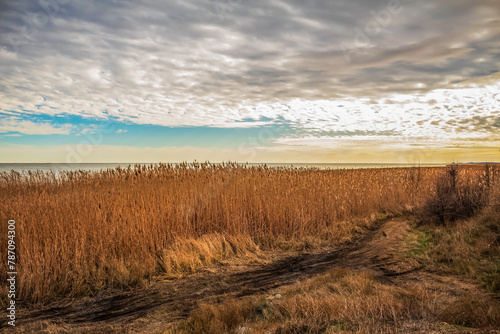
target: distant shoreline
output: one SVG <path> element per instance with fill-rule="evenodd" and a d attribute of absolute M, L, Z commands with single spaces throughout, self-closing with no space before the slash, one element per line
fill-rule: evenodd
<path fill-rule="evenodd" d="M 81 170 L 96 171 L 110 169 L 114 169 L 118 167 L 125 168 L 136 165 L 156 165 L 159 163 L 83 163 L 73 164 L 51 163 L 0 163 L 0 172 L 9 172 L 12 170 L 20 172 L 25 171 L 72 171 Z M 242 166 L 266 166 L 272 168 L 286 167 L 305 168 L 332 169 L 351 169 L 374 168 L 393 168 L 416 167 L 420 166 L 425 167 L 434 167 L 447 166 L 443 163 L 439 164 L 397 163 L 236 163 Z M 214 165 L 220 165 L 223 163 L 210 163 Z M 178 165 L 181 163 L 169 163 L 172 165 Z"/>

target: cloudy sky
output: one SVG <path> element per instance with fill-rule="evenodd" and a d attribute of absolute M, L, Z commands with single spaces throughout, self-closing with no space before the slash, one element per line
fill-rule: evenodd
<path fill-rule="evenodd" d="M 494 0 L 220 0 L 139 1 L 7 0 L 0 3 L 0 162 L 171 162 L 196 160 L 254 162 L 433 162 L 500 161 L 500 1 Z"/>

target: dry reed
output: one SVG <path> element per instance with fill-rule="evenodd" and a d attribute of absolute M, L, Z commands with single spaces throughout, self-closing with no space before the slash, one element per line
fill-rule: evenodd
<path fill-rule="evenodd" d="M 153 275 L 190 271 L 223 257 L 255 252 L 258 246 L 275 247 L 284 240 L 304 240 L 311 237 L 337 243 L 355 230 L 354 220 L 367 218 L 376 213 L 398 213 L 423 204 L 429 195 L 434 193 L 436 180 L 444 171 L 440 168 L 404 168 L 333 170 L 249 167 L 228 163 L 220 165 L 196 164 L 136 166 L 98 172 L 68 171 L 59 174 L 36 172 L 25 174 L 14 172 L 0 174 L 0 221 L 0 235 L 6 235 L 6 220 L 15 219 L 17 228 L 18 297 L 27 302 L 43 302 L 58 297 L 89 295 L 106 288 L 121 288 L 139 284 Z M 0 245 L 2 257 L 6 249 L 6 238 L 1 238 Z M 0 272 L 3 295 L 5 291 L 5 272 Z M 481 173 L 482 169 L 471 168 L 469 173 Z"/>

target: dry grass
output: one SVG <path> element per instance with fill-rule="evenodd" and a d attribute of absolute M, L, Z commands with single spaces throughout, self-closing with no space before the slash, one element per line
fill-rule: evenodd
<path fill-rule="evenodd" d="M 171 332 L 188 334 L 209 333 L 219 334 L 228 333 L 235 333 L 239 328 L 242 333 L 322 333 L 351 332 L 362 333 L 423 332 L 435 330 L 442 332 L 453 332 L 453 326 L 465 326 L 471 328 L 493 329 L 500 326 L 499 302 L 485 300 L 481 295 L 466 295 L 451 297 L 422 283 L 412 283 L 404 288 L 382 283 L 369 271 L 356 271 L 341 269 L 335 269 L 325 274 L 287 288 L 279 294 L 265 298 L 261 297 L 229 302 L 219 305 L 203 305 L 186 321 Z M 440 327 L 443 322 L 451 325 L 449 331 Z M 240 329 L 245 328 L 246 332 Z"/>
<path fill-rule="evenodd" d="M 489 193 L 488 201 L 482 211 L 473 218 L 444 223 L 429 223 L 421 225 L 418 230 L 418 234 L 413 252 L 421 261 L 436 271 L 463 276 L 481 283 L 487 290 L 500 296 L 500 187 L 497 183 Z"/>
<path fill-rule="evenodd" d="M 452 223 L 419 225 L 411 235 L 415 242 L 407 254 L 412 257 L 417 256 L 432 274 L 393 281 L 381 278 L 368 270 L 351 270 L 340 268 L 333 269 L 327 273 L 299 283 L 266 297 L 253 297 L 246 300 L 235 300 L 219 305 L 203 305 L 186 321 L 177 327 L 164 333 L 196 334 L 201 333 L 261 333 L 336 333 L 340 332 L 359 333 L 421 333 L 425 332 L 454 333 L 498 333 L 500 328 L 500 303 L 498 299 L 500 291 L 500 186 L 491 188 L 488 204 L 481 214 L 473 218 Z M 481 283 L 489 294 L 471 285 L 462 278 L 474 279 Z"/>
<path fill-rule="evenodd" d="M 271 248 L 285 247 L 317 241 L 338 242 L 349 238 L 362 225 L 368 225 L 378 213 L 398 213 L 422 205 L 435 190 L 435 181 L 444 171 L 439 168 L 402 168 L 359 170 L 327 170 L 254 167 L 250 168 L 233 164 L 218 165 L 202 164 L 164 165 L 166 164 L 96 172 L 67 172 L 57 176 L 51 173 L 31 173 L 25 176 L 15 172 L 0 174 L 0 221 L 15 219 L 16 227 L 19 298 L 30 303 L 47 301 L 59 297 L 88 295 L 104 289 L 129 287 L 146 282 L 153 275 L 167 273 L 173 275 L 191 271 L 225 257 L 256 254 L 259 247 Z M 3 297 L 5 293 L 5 272 L 0 272 Z M 476 174 L 485 172 L 480 168 L 470 168 L 467 173 Z M 0 245 L 3 253 L 6 248 L 6 238 L 1 238 Z M 0 235 L 6 235 L 6 224 L 0 224 Z"/>

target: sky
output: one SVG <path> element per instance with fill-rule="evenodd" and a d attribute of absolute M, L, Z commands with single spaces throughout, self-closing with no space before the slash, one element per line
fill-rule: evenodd
<path fill-rule="evenodd" d="M 433 163 L 500 161 L 500 1 L 491 0 L 195 0 L 78 1 L 74 0 L 3 0 L 0 5 L 0 163 L 164 162 L 201 161 L 336 163 Z"/>

